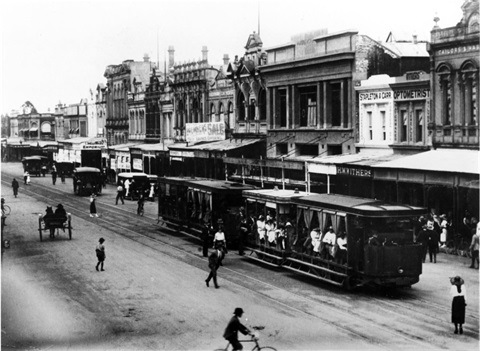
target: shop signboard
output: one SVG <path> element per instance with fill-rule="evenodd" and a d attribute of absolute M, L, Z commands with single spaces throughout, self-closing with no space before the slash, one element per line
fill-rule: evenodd
<path fill-rule="evenodd" d="M 207 123 L 186 123 L 186 141 L 189 143 L 194 143 L 206 141 L 216 141 L 225 140 L 225 122 L 209 122 Z"/>

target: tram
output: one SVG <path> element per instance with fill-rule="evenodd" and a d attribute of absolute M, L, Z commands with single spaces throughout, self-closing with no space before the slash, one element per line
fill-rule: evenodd
<path fill-rule="evenodd" d="M 200 178 L 168 177 L 158 177 L 158 215 L 167 227 L 175 231 L 184 231 L 192 235 L 200 237 L 205 224 L 210 224 L 216 231 L 219 221 L 223 223 L 228 249 L 237 247 L 236 226 L 236 219 L 244 201 L 242 191 L 256 188 L 254 186 L 223 180 Z"/>
<path fill-rule="evenodd" d="M 29 174 L 34 175 L 41 176 L 41 175 L 45 176 L 48 168 L 49 166 L 49 161 L 47 157 L 45 156 L 34 155 L 36 156 L 31 156 L 23 157 L 22 160 L 23 167 L 25 172 L 29 172 Z"/>
<path fill-rule="evenodd" d="M 103 176 L 100 169 L 92 167 L 76 167 L 73 172 L 73 190 L 76 195 L 91 195 L 92 193 L 97 195 L 102 193 Z"/>
<path fill-rule="evenodd" d="M 422 252 L 421 245 L 414 242 L 415 219 L 427 212 L 425 208 L 386 203 L 378 200 L 332 194 L 301 194 L 297 197 L 293 191 L 280 197 L 281 191 L 276 197 L 274 192 L 262 190 L 244 191 L 245 203 L 247 211 L 256 211 L 257 216 L 271 217 L 275 219 L 274 228 L 267 227 L 262 234 L 258 229 L 263 227 L 262 221 L 257 221 L 249 240 L 246 257 L 256 260 L 349 289 L 365 285 L 388 287 L 410 286 L 418 282 L 422 271 Z M 339 247 L 337 237 L 342 237 L 342 248 Z M 329 239 L 333 236 L 333 242 L 327 243 L 327 231 Z M 267 234 L 273 230 L 271 237 Z M 258 206 L 263 202 L 265 206 Z"/>
<path fill-rule="evenodd" d="M 150 186 L 150 181 L 149 177 L 146 173 L 140 172 L 124 172 L 118 174 L 118 182 L 121 182 L 123 185 L 128 180 L 130 184 L 127 192 L 125 185 L 125 199 L 132 200 L 137 200 L 143 194 L 147 198 L 149 194 L 151 185 Z"/>

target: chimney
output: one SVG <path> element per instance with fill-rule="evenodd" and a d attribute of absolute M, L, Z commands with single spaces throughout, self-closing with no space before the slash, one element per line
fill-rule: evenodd
<path fill-rule="evenodd" d="M 144 62 L 149 62 L 150 59 L 148 54 L 146 53 L 145 53 L 143 58 Z"/>
<path fill-rule="evenodd" d="M 202 49 L 202 59 L 203 61 L 207 61 L 208 63 L 208 53 L 207 46 L 203 46 Z"/>
<path fill-rule="evenodd" d="M 175 51 L 173 46 L 169 46 L 168 50 L 169 56 L 169 58 L 168 67 L 171 68 L 174 66 L 174 51 Z"/>
<path fill-rule="evenodd" d="M 417 44 L 418 42 L 417 38 L 417 34 L 413 34 L 413 44 Z"/>
<path fill-rule="evenodd" d="M 224 65 L 228 65 L 229 63 L 229 56 L 228 54 L 224 54 L 223 59 L 223 63 Z"/>

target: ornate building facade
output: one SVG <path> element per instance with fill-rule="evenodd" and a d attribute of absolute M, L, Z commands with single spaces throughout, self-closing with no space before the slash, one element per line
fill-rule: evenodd
<path fill-rule="evenodd" d="M 107 141 L 109 145 L 115 145 L 128 143 L 129 137 L 129 120 L 128 93 L 133 91 L 133 83 L 139 84 L 140 83 L 144 84 L 148 83 L 151 71 L 156 66 L 150 62 L 149 57 L 146 55 L 143 62 L 138 62 L 131 60 L 125 60 L 121 64 L 108 66 L 105 71 L 104 76 L 107 80 L 106 99 L 106 109 L 107 113 L 106 126 Z"/>
<path fill-rule="evenodd" d="M 436 24 L 431 33 L 431 41 L 429 48 L 431 59 L 433 106 L 433 120 L 429 127 L 433 133 L 433 142 L 436 147 L 479 148 L 479 122 L 478 109 L 480 50 L 479 4 L 478 0 L 466 0 L 462 6 L 463 16 L 459 23 L 455 26 L 441 29 L 438 25 L 439 18 L 435 18 Z"/>

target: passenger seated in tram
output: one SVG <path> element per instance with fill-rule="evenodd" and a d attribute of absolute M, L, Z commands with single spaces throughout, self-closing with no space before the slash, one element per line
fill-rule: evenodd
<path fill-rule="evenodd" d="M 337 240 L 338 250 L 337 248 L 336 257 L 337 263 L 341 264 L 345 264 L 346 263 L 347 251 L 347 239 L 346 234 L 345 232 L 341 232 L 338 237 Z"/>
<path fill-rule="evenodd" d="M 258 219 L 256 222 L 258 236 L 259 242 L 260 244 L 264 244 L 265 240 L 265 225 L 266 225 L 264 216 L 263 215 L 259 215 Z"/>
<path fill-rule="evenodd" d="M 322 241 L 324 245 L 324 249 L 322 253 L 323 254 L 323 258 L 330 259 L 328 260 L 334 259 L 335 255 L 335 250 L 336 250 L 335 246 L 336 242 L 336 235 L 334 231 L 332 226 L 330 226 L 324 236 L 322 240 Z"/>
<path fill-rule="evenodd" d="M 319 228 L 315 228 L 310 232 L 311 242 L 311 246 L 313 250 L 313 254 L 314 256 L 318 256 L 320 255 L 321 239 L 321 234 L 322 236 L 321 229 Z"/>
<path fill-rule="evenodd" d="M 379 239 L 377 234 L 373 234 L 373 235 L 369 237 L 368 241 L 368 245 L 376 246 L 380 246 L 381 244 L 380 240 Z"/>
<path fill-rule="evenodd" d="M 268 242 L 270 247 L 275 246 L 276 244 L 276 222 L 275 220 L 271 218 L 272 219 L 267 219 L 265 226 L 266 233 Z"/>

